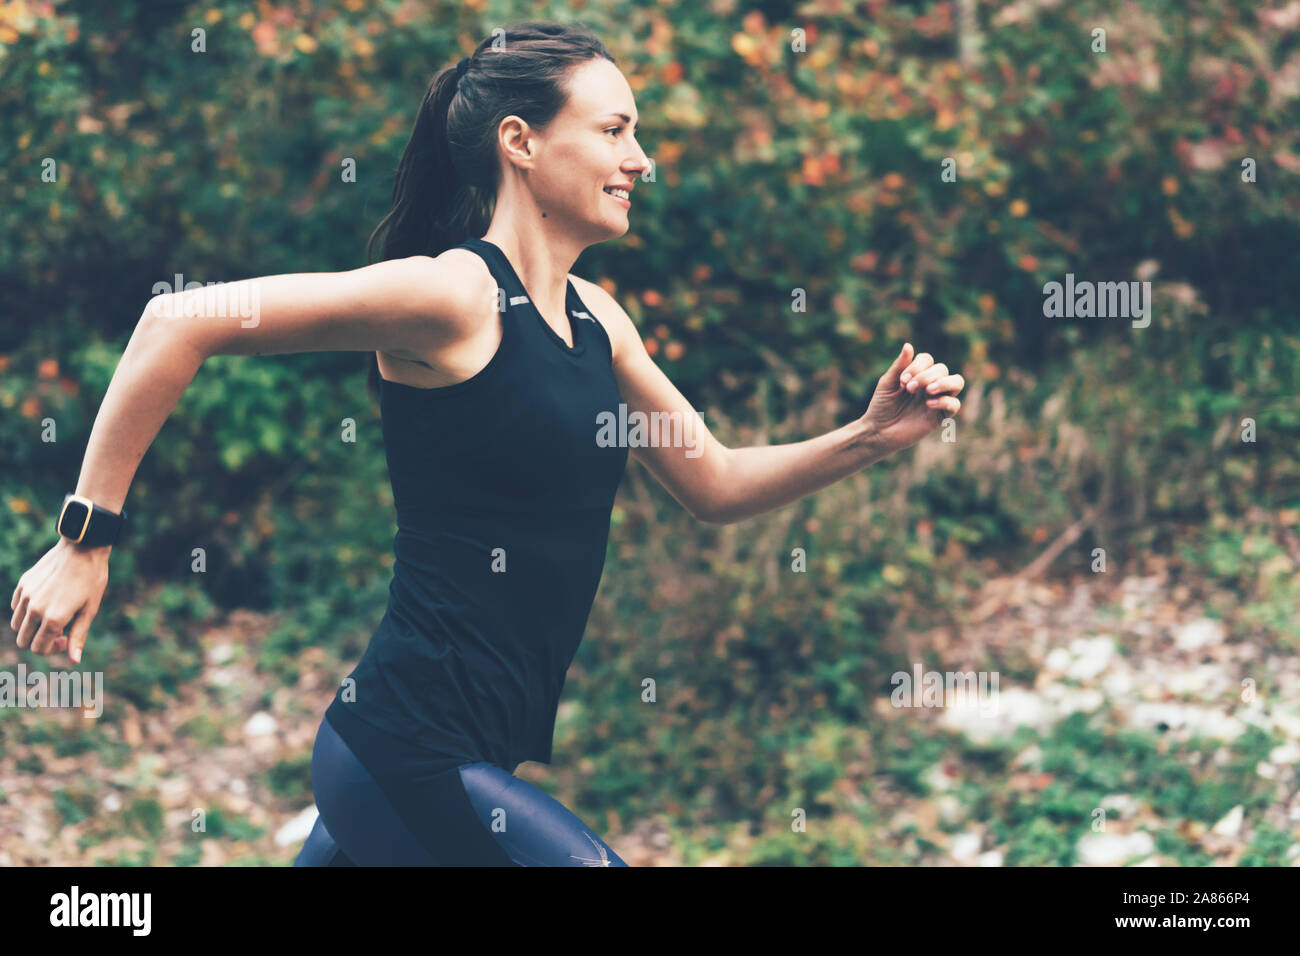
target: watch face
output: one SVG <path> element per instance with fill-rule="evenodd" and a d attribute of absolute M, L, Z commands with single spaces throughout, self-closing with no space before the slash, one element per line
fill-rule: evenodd
<path fill-rule="evenodd" d="M 74 500 L 69 500 L 65 506 L 58 529 L 59 533 L 74 540 L 80 539 L 86 526 L 90 511 L 84 503 Z"/>

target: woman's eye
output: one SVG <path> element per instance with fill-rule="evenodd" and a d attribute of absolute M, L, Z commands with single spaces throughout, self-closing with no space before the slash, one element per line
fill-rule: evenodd
<path fill-rule="evenodd" d="M 616 127 L 610 128 L 605 130 L 607 133 L 611 131 L 617 133 L 621 132 L 622 127 Z"/>

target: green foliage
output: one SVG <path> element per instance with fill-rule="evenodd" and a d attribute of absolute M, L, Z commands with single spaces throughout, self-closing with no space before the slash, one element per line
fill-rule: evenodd
<path fill-rule="evenodd" d="M 77 824 L 96 812 L 96 800 L 94 794 L 85 790 L 76 790 L 61 788 L 54 792 L 52 798 L 54 806 L 65 824 Z"/>
<path fill-rule="evenodd" d="M 201 835 L 207 838 L 225 839 L 239 842 L 253 840 L 265 834 L 266 829 L 253 824 L 245 818 L 217 807 L 209 810 L 206 815 L 206 831 Z"/>
<path fill-rule="evenodd" d="M 125 850 L 119 850 L 117 858 L 97 858 L 95 865 L 106 867 L 151 867 L 155 865 L 156 851 L 149 847 L 143 847 L 133 854 L 129 853 Z"/>
<path fill-rule="evenodd" d="M 200 846 L 186 846 L 173 855 L 169 863 L 174 866 L 196 866 L 200 863 L 202 851 Z"/>
<path fill-rule="evenodd" d="M 1287 858 L 1286 851 L 1294 842 L 1293 836 L 1285 830 L 1280 830 L 1272 824 L 1264 823 L 1258 829 L 1248 851 L 1240 860 L 1241 866 L 1264 866 L 1277 867 L 1291 865 L 1291 860 Z"/>
<path fill-rule="evenodd" d="M 154 799 L 138 798 L 131 801 L 123 811 L 122 823 L 126 832 L 145 837 L 157 838 L 162 832 L 164 824 L 164 812 L 160 803 Z"/>
<path fill-rule="evenodd" d="M 311 775 L 311 754 L 308 753 L 292 759 L 281 761 L 271 768 L 267 775 L 267 784 L 276 796 L 297 802 L 310 801 L 312 796 Z"/>
<path fill-rule="evenodd" d="M 199 714 L 178 727 L 178 733 L 190 740 L 196 747 L 205 748 L 220 746 L 224 741 L 220 725 L 206 714 Z"/>

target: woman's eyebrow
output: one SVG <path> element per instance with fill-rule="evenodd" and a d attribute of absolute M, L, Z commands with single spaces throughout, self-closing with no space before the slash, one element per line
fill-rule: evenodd
<path fill-rule="evenodd" d="M 631 117 L 622 113 L 614 112 L 616 113 L 606 114 L 606 117 L 611 116 L 615 116 L 622 119 L 626 123 L 631 123 Z M 634 130 L 639 130 L 639 119 L 634 128 Z"/>

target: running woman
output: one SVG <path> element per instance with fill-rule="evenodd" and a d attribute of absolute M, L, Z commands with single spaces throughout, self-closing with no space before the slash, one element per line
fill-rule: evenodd
<path fill-rule="evenodd" d="M 311 771 L 319 816 L 294 865 L 627 865 L 580 817 L 512 772 L 525 759 L 549 763 L 557 703 L 603 571 L 612 503 L 629 454 L 635 455 L 697 520 L 730 523 L 792 503 L 918 441 L 959 409 L 963 378 L 906 344 L 880 379 L 866 413 L 853 423 L 802 443 L 733 449 L 722 446 L 650 357 L 633 323 L 610 293 L 568 272 L 584 248 L 625 235 L 637 181 L 651 166 L 635 137 L 639 121 L 631 88 L 602 43 L 584 29 L 528 21 L 433 78 L 397 171 L 393 207 L 370 239 L 383 238 L 381 262 L 343 273 L 281 275 L 232 283 L 230 300 L 256 292 L 260 319 L 254 324 L 203 314 L 200 290 L 151 299 L 114 375 L 93 429 L 77 488 L 61 513 L 59 542 L 21 578 L 11 600 L 18 647 L 79 660 L 107 581 L 107 561 L 134 469 L 206 357 L 328 350 L 372 351 L 371 381 L 377 388 L 398 526 L 388 608 L 364 655 L 327 708 L 315 742 Z M 655 412 L 684 424 L 685 442 L 610 441 L 609 421 Z"/>

